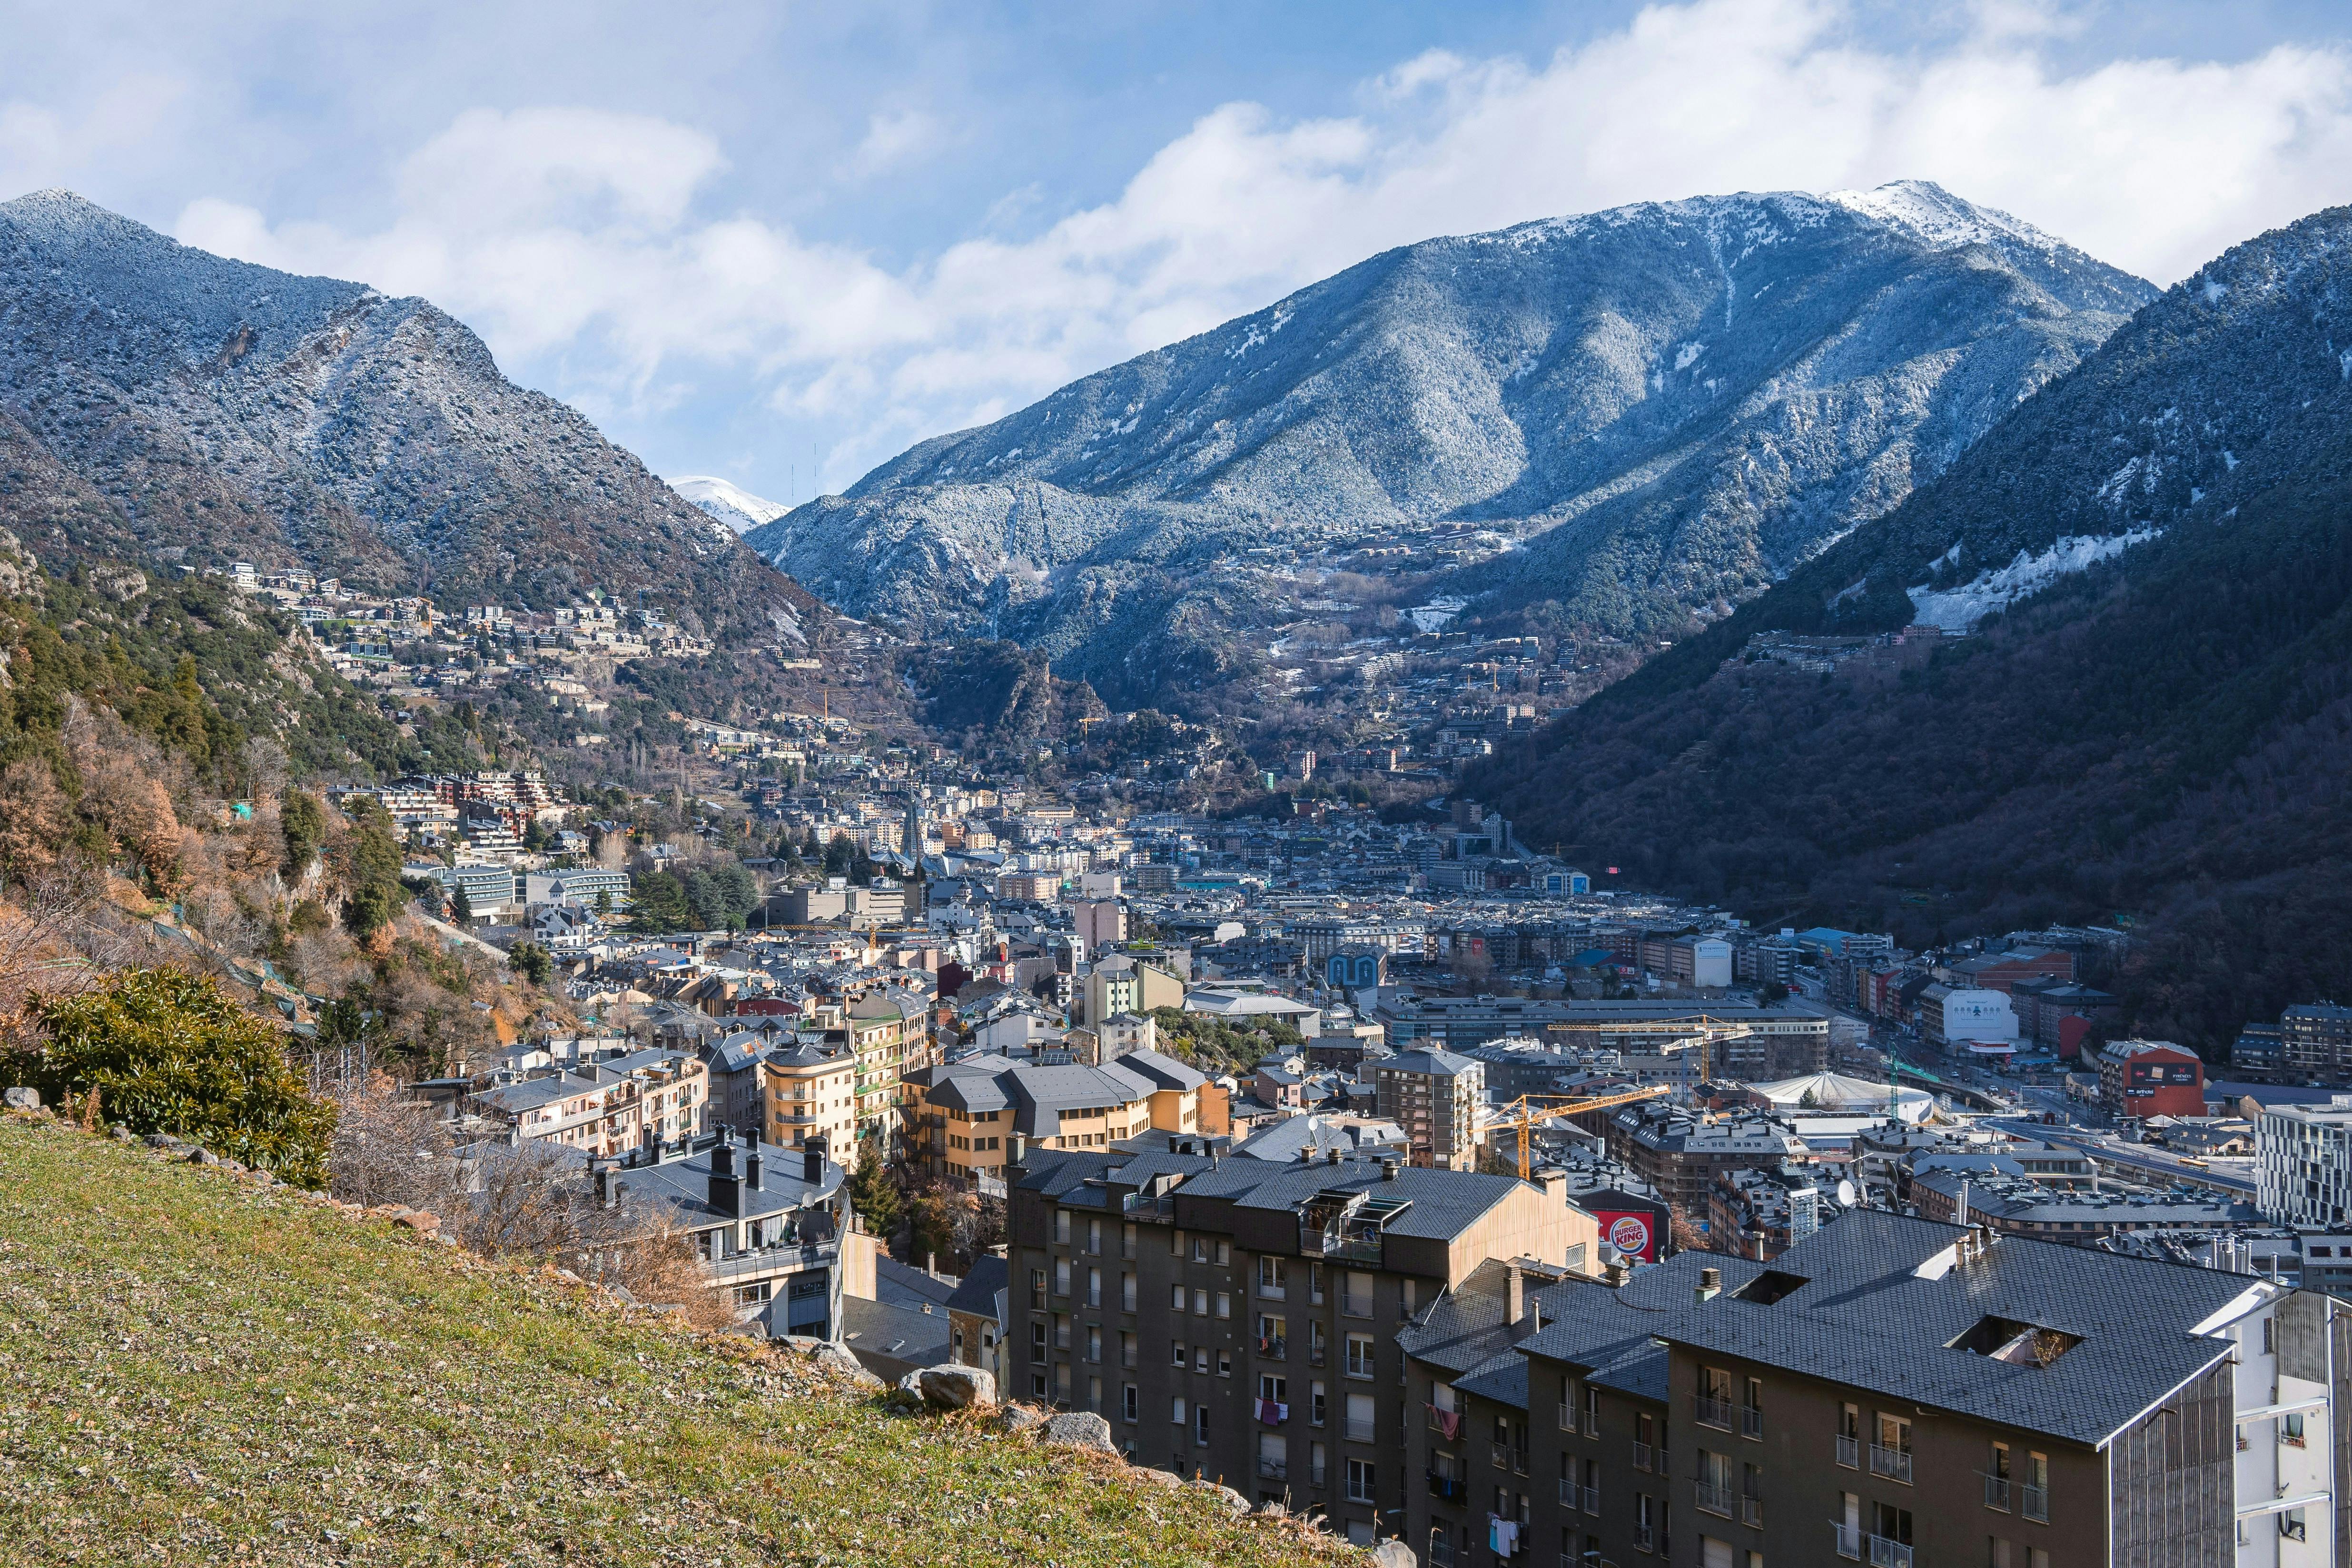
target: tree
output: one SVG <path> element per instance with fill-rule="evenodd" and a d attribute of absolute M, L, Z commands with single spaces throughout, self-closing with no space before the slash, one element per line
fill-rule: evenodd
<path fill-rule="evenodd" d="M 599 888 L 595 900 L 594 910 L 601 920 L 609 920 L 614 912 L 614 904 L 610 887 Z"/>
<path fill-rule="evenodd" d="M 461 926 L 470 925 L 473 917 L 469 895 L 463 883 L 453 883 L 450 903 L 451 919 Z"/>
<path fill-rule="evenodd" d="M 0 1051 L 0 1081 L 37 1087 L 50 1100 L 82 1101 L 95 1092 L 100 1116 L 136 1134 L 163 1133 L 179 1136 L 310 1188 L 323 1186 L 336 1117 L 333 1105 L 309 1094 L 276 1027 L 247 1012 L 222 991 L 215 978 L 171 968 L 120 970 L 99 988 L 67 996 L 32 995 L 29 1008 L 47 1031 L 46 1042 Z"/>
<path fill-rule="evenodd" d="M 761 894 L 756 880 L 740 862 L 730 862 L 715 869 L 710 874 L 712 883 L 716 885 L 724 908 L 734 917 L 735 924 L 740 925 L 761 903 Z"/>
<path fill-rule="evenodd" d="M 280 830 L 284 844 L 283 870 L 288 875 L 299 877 L 303 873 L 325 840 L 326 824 L 324 812 L 317 798 L 307 791 L 296 790 L 286 796 L 279 809 Z"/>
<path fill-rule="evenodd" d="M 545 984 L 552 967 L 551 956 L 546 947 L 537 943 L 523 942 L 517 944 L 509 956 L 509 968 L 524 977 L 533 987 Z"/>
<path fill-rule="evenodd" d="M 848 874 L 856 853 L 854 844 L 846 834 L 837 832 L 823 852 L 824 873 L 828 876 L 845 876 Z"/>
<path fill-rule="evenodd" d="M 632 925 L 638 930 L 658 933 L 684 929 L 691 917 L 685 887 L 673 874 L 657 871 L 634 878 L 632 889 Z"/>
<path fill-rule="evenodd" d="M 854 1211 L 864 1223 L 867 1231 L 887 1240 L 895 1233 L 904 1214 L 904 1199 L 891 1177 L 877 1145 L 870 1139 L 860 1143 L 858 1164 L 848 1179 L 849 1197 Z"/>
<path fill-rule="evenodd" d="M 346 799 L 345 810 L 353 824 L 344 872 L 349 890 L 344 914 L 346 924 L 363 939 L 391 922 L 403 901 L 400 876 L 403 862 L 401 843 L 389 814 L 374 797 L 354 795 Z"/>

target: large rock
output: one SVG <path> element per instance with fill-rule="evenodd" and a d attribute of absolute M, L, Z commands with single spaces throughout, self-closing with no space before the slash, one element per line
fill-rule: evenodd
<path fill-rule="evenodd" d="M 1233 1488 L 1200 1478 L 1190 1483 L 1193 1489 L 1204 1491 L 1230 1512 L 1237 1516 L 1252 1512 L 1252 1505 L 1246 1496 Z"/>
<path fill-rule="evenodd" d="M 41 1098 L 37 1089 L 17 1086 L 0 1090 L 0 1103 L 4 1103 L 7 1110 L 30 1112 L 41 1109 Z"/>
<path fill-rule="evenodd" d="M 880 1390 L 886 1386 L 884 1380 L 866 1368 L 848 1349 L 837 1343 L 828 1342 L 819 1345 L 811 1358 L 859 1389 Z"/>
<path fill-rule="evenodd" d="M 1033 1406 L 1018 1404 L 1010 1404 L 1005 1406 L 1000 1416 L 1001 1423 L 1006 1432 L 1017 1435 L 1035 1430 L 1046 1425 L 1046 1416 Z"/>
<path fill-rule="evenodd" d="M 1392 1539 L 1382 1541 L 1370 1550 L 1370 1560 L 1379 1568 L 1417 1568 L 1418 1560 L 1413 1551 L 1402 1541 Z"/>
<path fill-rule="evenodd" d="M 926 1404 L 936 1409 L 955 1410 L 996 1404 L 994 1376 L 987 1371 L 952 1364 L 945 1364 L 923 1369 L 910 1375 Z"/>
<path fill-rule="evenodd" d="M 1110 1425 L 1103 1416 L 1088 1412 L 1066 1412 L 1055 1416 L 1046 1423 L 1045 1436 L 1046 1441 L 1057 1445 L 1095 1449 L 1108 1453 L 1118 1453 Z"/>

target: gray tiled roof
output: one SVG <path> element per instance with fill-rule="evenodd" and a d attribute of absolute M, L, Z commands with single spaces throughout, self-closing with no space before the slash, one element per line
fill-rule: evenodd
<path fill-rule="evenodd" d="M 1660 1335 L 1695 1349 L 1746 1358 L 1926 1406 L 2093 1445 L 2100 1444 L 2185 1382 L 2231 1353 L 2231 1342 L 2189 1333 L 2256 1282 L 2243 1276 L 2011 1238 L 1995 1242 L 1982 1258 L 1931 1281 L 1914 1272 L 1961 1234 L 1956 1227 L 1864 1210 L 1848 1216 L 1784 1253 L 1770 1267 L 1807 1282 L 1769 1306 L 1729 1297 L 1676 1315 Z M 2082 1340 L 2047 1366 L 2000 1362 L 1953 1344 L 1989 1315 L 2065 1332 Z"/>

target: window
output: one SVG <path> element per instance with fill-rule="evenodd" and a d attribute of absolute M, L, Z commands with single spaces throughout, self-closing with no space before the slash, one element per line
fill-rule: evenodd
<path fill-rule="evenodd" d="M 1102 1250 L 1102 1226 L 1099 1218 L 1090 1218 L 1087 1222 L 1087 1251 L 1091 1254 L 1099 1255 Z"/>
<path fill-rule="evenodd" d="M 1260 1312 L 1256 1329 L 1259 1354 L 1271 1358 L 1284 1358 L 1286 1354 L 1286 1317 Z"/>
<path fill-rule="evenodd" d="M 1138 1239 L 1138 1227 L 1132 1222 L 1123 1225 L 1121 1257 L 1127 1260 L 1133 1260 L 1137 1257 Z"/>
<path fill-rule="evenodd" d="M 1087 1305 L 1099 1309 L 1102 1303 L 1102 1270 L 1098 1268 L 1089 1268 L 1087 1271 Z"/>
<path fill-rule="evenodd" d="M 1216 1364 L 1217 1375 L 1229 1378 L 1232 1375 L 1232 1352 L 1221 1348 L 1216 1354 Z"/>
<path fill-rule="evenodd" d="M 1375 1473 L 1373 1465 L 1368 1461 L 1351 1458 L 1346 1461 L 1346 1496 L 1349 1501 L 1370 1503 L 1375 1501 Z"/>
<path fill-rule="evenodd" d="M 1120 1353 L 1120 1364 L 1128 1369 L 1138 1366 L 1138 1341 L 1135 1333 L 1123 1332 L 1119 1334 Z"/>
<path fill-rule="evenodd" d="M 1873 1502 L 1872 1507 L 1872 1532 L 1874 1538 L 1873 1556 L 1875 1562 L 1879 1556 L 1874 1542 L 1885 1542 L 1887 1545 L 1907 1548 L 1913 1544 L 1913 1517 L 1911 1511 L 1883 1502 Z M 1890 1558 L 1897 1554 L 1886 1553 Z"/>
<path fill-rule="evenodd" d="M 1180 1283 L 1171 1284 L 1171 1311 L 1181 1314 L 1186 1308 L 1186 1289 Z"/>
<path fill-rule="evenodd" d="M 1987 1568 L 2014 1568 L 2010 1541 L 2000 1537 L 1988 1537 Z"/>
<path fill-rule="evenodd" d="M 1232 1316 L 1232 1292 L 1221 1291 L 1215 1294 L 1216 1317 L 1222 1320 L 1230 1320 Z"/>
<path fill-rule="evenodd" d="M 1047 1276 L 1045 1270 L 1031 1270 L 1031 1286 L 1032 1304 L 1034 1308 L 1043 1308 L 1046 1305 L 1047 1287 Z"/>
<path fill-rule="evenodd" d="M 1043 1403 L 1047 1397 L 1046 1371 L 1041 1366 L 1033 1368 L 1031 1375 L 1031 1390 L 1033 1398 Z"/>
<path fill-rule="evenodd" d="M 1047 1326 L 1044 1320 L 1033 1320 L 1031 1326 L 1031 1348 L 1034 1355 L 1043 1356 L 1048 1349 Z"/>
<path fill-rule="evenodd" d="M 1189 1418 L 1188 1406 L 1185 1397 L 1179 1396 L 1171 1398 L 1171 1421 L 1181 1426 L 1186 1424 Z"/>
<path fill-rule="evenodd" d="M 1186 1235 L 1181 1229 L 1171 1230 L 1171 1255 L 1181 1258 L 1186 1250 Z"/>
<path fill-rule="evenodd" d="M 1056 1208 L 1055 1215 L 1055 1242 L 1061 1245 L 1068 1245 L 1071 1239 L 1071 1217 L 1067 1209 Z"/>
<path fill-rule="evenodd" d="M 2301 1448 L 2306 1446 L 2305 1415 L 2298 1412 L 2285 1415 L 2282 1417 L 2279 1431 L 2279 1437 L 2282 1444 Z"/>
<path fill-rule="evenodd" d="M 1121 1310 L 1131 1313 L 1138 1310 L 1138 1276 L 1132 1272 L 1123 1272 L 1121 1276 Z"/>
<path fill-rule="evenodd" d="M 1207 1262 L 1209 1256 L 1208 1239 L 1196 1236 L 1191 1239 L 1191 1260 L 1196 1263 Z"/>
<path fill-rule="evenodd" d="M 1835 1442 L 1836 1463 L 1848 1468 L 1859 1468 L 1859 1440 L 1860 1426 L 1858 1406 L 1847 1403 L 1841 1407 Z"/>
<path fill-rule="evenodd" d="M 1220 1239 L 1214 1242 L 1214 1260 L 1217 1265 L 1223 1267 L 1231 1266 L 1231 1245 L 1229 1239 Z"/>
<path fill-rule="evenodd" d="M 1375 1341 L 1372 1335 L 1351 1333 L 1347 1337 L 1345 1372 L 1349 1377 L 1370 1378 L 1375 1375 Z"/>
<path fill-rule="evenodd" d="M 1098 1364 L 1102 1359 L 1102 1332 L 1099 1326 L 1088 1325 L 1087 1332 L 1087 1346 L 1086 1356 L 1088 1361 Z"/>
<path fill-rule="evenodd" d="M 1325 1303 L 1326 1294 L 1325 1268 L 1320 1262 L 1309 1264 L 1309 1304 L 1320 1305 Z"/>
<path fill-rule="evenodd" d="M 1184 1366 L 1188 1360 L 1188 1352 L 1183 1341 L 1174 1341 L 1171 1344 L 1171 1364 L 1180 1368 Z"/>
<path fill-rule="evenodd" d="M 1136 1385 L 1125 1384 L 1122 1392 L 1121 1413 L 1123 1422 L 1131 1424 L 1139 1421 L 1139 1394 Z"/>
<path fill-rule="evenodd" d="M 1055 1260 L 1054 1291 L 1055 1295 L 1067 1296 L 1071 1291 L 1071 1264 L 1067 1259 Z"/>
<path fill-rule="evenodd" d="M 1371 1396 L 1353 1393 L 1347 1396 L 1345 1435 L 1350 1441 L 1370 1443 L 1377 1440 L 1375 1401 Z"/>
<path fill-rule="evenodd" d="M 1192 1294 L 1192 1309 L 1194 1315 L 1205 1317 L 1209 1314 L 1209 1292 L 1204 1288 L 1196 1288 Z"/>
<path fill-rule="evenodd" d="M 1326 1383 L 1317 1379 L 1311 1385 L 1309 1411 L 1310 1425 L 1319 1427 L 1326 1425 L 1328 1391 Z"/>
<path fill-rule="evenodd" d="M 1374 1277 L 1369 1272 L 1350 1271 L 1344 1278 L 1340 1312 L 1345 1316 L 1369 1317 L 1373 1314 Z"/>
<path fill-rule="evenodd" d="M 1210 1369 L 1210 1349 L 1205 1346 L 1195 1346 L 1193 1369 L 1196 1374 L 1206 1375 Z"/>
<path fill-rule="evenodd" d="M 1262 1400 L 1278 1404 L 1287 1404 L 1286 1378 L 1269 1375 L 1261 1375 L 1258 1383 L 1258 1397 Z"/>
<path fill-rule="evenodd" d="M 1272 1256 L 1262 1256 L 1259 1262 L 1258 1278 L 1258 1290 L 1261 1296 L 1276 1299 L 1286 1297 L 1286 1259 Z"/>
<path fill-rule="evenodd" d="M 1210 1412 L 1206 1406 L 1196 1402 L 1194 1408 L 1194 1441 L 1197 1446 L 1206 1446 L 1210 1441 Z"/>
<path fill-rule="evenodd" d="M 1731 1490 L 1732 1472 L 1728 1456 L 1702 1449 L 1698 1453 L 1698 1472 L 1696 1491 L 1696 1505 L 1701 1511 L 1727 1517 L 1734 1511 Z"/>
<path fill-rule="evenodd" d="M 2048 1460 L 2044 1454 L 2029 1452 L 2025 1462 L 2022 1487 L 2020 1499 L 2020 1512 L 2027 1520 L 2044 1523 L 2048 1522 Z"/>
<path fill-rule="evenodd" d="M 1991 1445 L 1990 1463 L 1985 1477 L 1985 1507 L 2005 1512 L 2011 1507 L 2011 1453 L 2008 1444 L 1994 1441 Z"/>
<path fill-rule="evenodd" d="M 1883 1414 L 1878 1415 L 1876 1438 L 1871 1448 L 1871 1469 L 1874 1473 L 1908 1484 L 1912 1479 L 1911 1424 L 1909 1419 Z"/>

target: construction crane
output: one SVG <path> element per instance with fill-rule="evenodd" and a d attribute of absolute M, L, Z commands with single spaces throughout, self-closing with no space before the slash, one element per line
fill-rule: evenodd
<path fill-rule="evenodd" d="M 1516 1131 L 1518 1176 L 1523 1180 L 1531 1179 L 1530 1133 L 1535 1126 L 1565 1117 L 1595 1111 L 1607 1110 L 1666 1095 L 1669 1090 L 1661 1084 L 1612 1094 L 1591 1097 L 1525 1096 L 1504 1103 L 1489 1124 L 1492 1129 L 1510 1128 Z"/>

